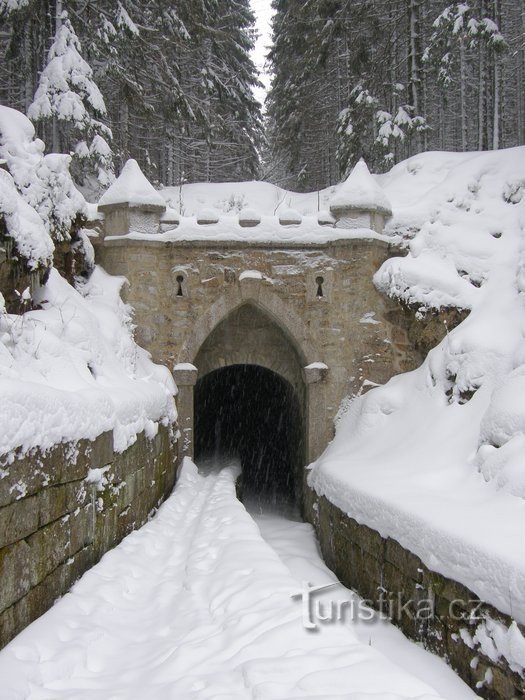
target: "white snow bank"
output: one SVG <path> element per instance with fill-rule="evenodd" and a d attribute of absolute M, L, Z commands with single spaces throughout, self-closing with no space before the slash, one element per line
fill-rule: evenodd
<path fill-rule="evenodd" d="M 261 214 L 255 210 L 251 208 L 245 207 L 240 211 L 238 215 L 239 221 L 252 222 L 256 221 L 260 222 Z"/>
<path fill-rule="evenodd" d="M 35 269 L 41 266 L 46 267 L 51 264 L 54 249 L 54 245 L 41 219 L 34 209 L 27 204 L 17 190 L 11 175 L 3 170 L 0 170 L 0 216 L 4 219 L 7 233 L 13 240 L 19 253 L 25 260 L 30 269 Z"/>
<path fill-rule="evenodd" d="M 302 215 L 312 216 L 317 214 L 319 209 L 328 211 L 330 199 L 336 188 L 332 187 L 317 192 L 307 193 L 297 193 L 281 189 L 277 186 L 266 182 L 256 181 L 221 183 L 199 183 L 185 184 L 180 187 L 167 187 L 159 190 L 166 202 L 187 217 L 194 217 L 201 209 L 210 207 L 222 215 L 236 216 L 244 209 L 249 209 L 263 216 L 275 216 L 285 209 L 291 208 L 296 210 Z"/>
<path fill-rule="evenodd" d="M 268 503 L 262 511 L 256 501 L 245 505 L 259 527 L 263 537 L 273 548 L 298 581 L 309 581 L 315 587 L 327 586 L 325 590 L 318 591 L 314 596 L 324 611 L 335 610 L 337 604 L 349 610 L 361 610 L 363 614 L 348 614 L 336 623 L 349 627 L 362 643 L 378 650 L 394 663 L 429 685 L 449 700 L 474 700 L 478 697 L 447 665 L 444 660 L 425 650 L 418 644 L 408 640 L 399 629 L 385 617 L 367 607 L 355 592 L 344 587 L 322 560 L 317 539 L 311 525 L 300 521 L 295 512 L 285 518 L 281 508 L 269 513 Z M 324 623 L 318 621 L 318 626 L 335 624 L 329 619 Z M 336 616 L 328 614 L 328 618 Z"/>
<path fill-rule="evenodd" d="M 256 226 L 248 227 L 242 226 L 237 217 L 215 214 L 216 223 L 200 224 L 200 217 L 181 217 L 178 227 L 159 234 L 144 234 L 137 232 L 132 232 L 126 236 L 107 237 L 106 241 L 116 238 L 126 238 L 164 242 L 208 240 L 219 241 L 265 243 L 287 243 L 299 245 L 321 243 L 339 240 L 362 239 L 371 239 L 391 242 L 391 238 L 374 232 L 369 228 L 356 229 L 332 228 L 319 224 L 316 216 L 304 216 L 301 223 L 291 226 L 282 226 L 277 216 L 261 216 L 261 222 Z"/>
<path fill-rule="evenodd" d="M 333 211 L 339 209 L 359 209 L 380 211 L 391 215 L 392 209 L 389 199 L 377 180 L 373 178 L 364 160 L 362 158 L 355 166 L 346 180 L 340 186 L 330 200 L 330 210 Z"/>
<path fill-rule="evenodd" d="M 525 322 L 522 286 L 525 237 L 525 147 L 496 152 L 456 154 L 423 153 L 397 165 L 381 180 L 394 205 L 394 216 L 387 230 L 408 238 L 409 256 L 387 260 L 375 277 L 376 284 L 385 292 L 423 308 L 453 305 L 472 310 L 468 318 L 431 351 L 421 368 L 355 399 L 338 425 L 336 438 L 313 468 L 309 482 L 344 511 L 419 555 L 428 567 L 458 581 L 498 608 L 525 623 L 525 464 L 523 457 L 525 422 Z"/>
<path fill-rule="evenodd" d="M 97 267 L 88 282 L 77 292 L 53 269 L 48 281 L 35 298 L 44 308 L 26 313 L 21 316 L 0 313 L 0 454 L 4 455 L 17 448 L 25 450 L 35 447 L 46 449 L 59 442 L 84 438 L 93 439 L 103 431 L 114 430 L 114 447 L 121 452 L 134 442 L 138 433 L 159 421 L 170 422 L 176 418 L 173 396 L 175 389 L 171 375 L 166 368 L 153 364 L 146 352 L 133 342 L 129 308 L 120 300 L 119 291 L 125 279 L 110 276 Z"/>
<path fill-rule="evenodd" d="M 284 208 L 279 210 L 279 220 L 281 224 L 285 223 L 289 225 L 299 225 L 302 220 L 302 216 L 296 209 L 290 208 Z"/>
<path fill-rule="evenodd" d="M 131 207 L 149 206 L 161 209 L 166 209 L 166 203 L 162 197 L 155 189 L 143 173 L 135 159 L 129 159 L 125 164 L 119 176 L 100 198 L 99 205 L 107 206 L 126 203 Z"/>
<path fill-rule="evenodd" d="M 186 460 L 174 493 L 151 522 L 129 536 L 90 571 L 54 607 L 25 630 L 0 653 L 0 674 L 5 700 L 21 700 L 31 695 L 59 700 L 119 697 L 123 700 L 141 700 L 226 698 L 230 700 L 276 700 L 280 698 L 334 698 L 438 700 L 437 692 L 389 660 L 373 647 L 361 642 L 355 632 L 341 625 L 326 625 L 315 635 L 303 628 L 301 603 L 291 598 L 302 586 L 263 537 L 235 495 L 236 468 L 227 468 L 204 477 Z"/>
<path fill-rule="evenodd" d="M 69 172 L 70 157 L 62 154 L 49 154 L 44 156 L 44 143 L 36 137 L 34 127 L 26 116 L 11 108 L 0 106 L 0 158 L 5 160 L 18 191 L 29 206 L 34 208 L 43 221 L 47 231 L 54 240 L 68 239 L 73 222 L 79 217 L 86 214 L 86 202 L 74 185 Z"/>

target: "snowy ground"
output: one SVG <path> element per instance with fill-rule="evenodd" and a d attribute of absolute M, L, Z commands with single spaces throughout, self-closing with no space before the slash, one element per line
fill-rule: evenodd
<path fill-rule="evenodd" d="M 3 466 L 11 460 L 15 449 L 25 452 L 36 447 L 45 450 L 60 442 L 94 438 L 104 431 L 113 431 L 115 449 L 121 452 L 135 441 L 137 433 L 144 431 L 151 436 L 157 432 L 159 422 L 174 424 L 176 417 L 174 398 L 176 390 L 170 370 L 154 364 L 147 352 L 137 346 L 133 338 L 132 310 L 119 297 L 126 279 L 108 275 L 97 266 L 87 281 L 79 280 L 74 288 L 51 266 L 55 243 L 69 241 L 73 223 L 87 212 L 89 206 L 74 185 L 69 170 L 70 156 L 44 153 L 45 148 L 27 117 L 16 110 L 0 106 L 0 159 L 10 172 L 0 169 L 0 224 L 5 223 L 7 235 L 16 243 L 16 255 L 22 258 L 28 270 L 50 271 L 47 283 L 37 290 L 17 288 L 20 300 L 19 313 L 7 313 L 2 288 L 0 293 L 0 461 Z M 94 267 L 94 252 L 85 230 L 80 229 L 74 248 L 83 252 L 86 267 Z M 0 230 L 0 260 L 7 255 L 7 245 Z M 0 479 L 6 474 L 0 468 Z"/>
<path fill-rule="evenodd" d="M 114 430 L 114 448 L 121 452 L 136 440 L 136 434 L 144 430 L 150 435 L 155 435 L 158 421 L 174 422 L 176 415 L 174 400 L 175 386 L 169 369 L 153 364 L 148 353 L 134 343 L 130 309 L 119 297 L 124 278 L 109 276 L 98 266 L 87 282 L 74 289 L 53 269 L 47 283 L 34 297 L 43 308 L 20 315 L 0 313 L 0 455 L 7 455 L 16 448 L 27 450 L 36 447 L 47 449 L 59 442 L 84 438 L 93 439 L 105 431 Z"/>
<path fill-rule="evenodd" d="M 407 257 L 389 259 L 376 274 L 375 283 L 381 290 L 414 306 L 423 315 L 429 309 L 451 305 L 470 310 L 469 317 L 445 337 L 416 371 L 404 374 L 352 401 L 339 423 L 336 438 L 313 467 L 309 483 L 347 513 L 418 554 L 428 567 L 464 584 L 483 599 L 525 624 L 525 471 L 523 457 L 525 426 L 525 298 L 524 252 L 525 237 L 525 147 L 486 153 L 423 153 L 403 162 L 379 178 L 393 205 L 394 215 L 385 232 L 404 241 L 408 248 Z M 480 629 L 483 650 L 494 658 L 503 655 L 518 672 L 525 670 L 525 639 L 515 626 L 508 629 L 495 623 L 488 640 Z"/>
<path fill-rule="evenodd" d="M 316 633 L 303 629 L 301 601 L 292 599 L 305 577 L 320 584 L 334 580 L 318 557 L 310 526 L 273 516 L 256 517 L 259 529 L 236 498 L 234 488 L 235 466 L 202 475 L 187 461 L 174 494 L 150 523 L 128 537 L 89 572 L 52 609 L 23 632 L 0 653 L 1 700 L 98 700 L 187 700 L 201 698 L 245 699 L 332 698 L 391 700 L 402 698 L 465 700 L 475 697 L 442 662 L 410 643 L 389 625 L 376 623 L 353 627 L 341 624 L 324 626 Z M 333 595 L 351 595 L 340 588 Z"/>

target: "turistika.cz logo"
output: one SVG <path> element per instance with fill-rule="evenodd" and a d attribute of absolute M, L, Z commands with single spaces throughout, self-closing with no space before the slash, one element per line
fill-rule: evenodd
<path fill-rule="evenodd" d="M 347 599 L 326 599 L 322 594 L 341 585 L 336 582 L 316 586 L 302 581 L 302 589 L 291 595 L 292 599 L 300 600 L 302 607 L 302 625 L 308 630 L 317 630 L 320 625 L 357 621 L 372 622 L 385 619 L 397 623 L 404 617 L 420 623 L 436 617 L 434 597 L 420 597 L 416 600 L 412 599 L 406 600 L 403 593 L 388 593 L 381 588 L 376 600 L 360 598 L 357 594 Z M 474 620 L 483 619 L 479 612 L 481 604 L 479 600 L 464 601 L 456 599 L 449 603 L 448 618 L 456 620 Z"/>

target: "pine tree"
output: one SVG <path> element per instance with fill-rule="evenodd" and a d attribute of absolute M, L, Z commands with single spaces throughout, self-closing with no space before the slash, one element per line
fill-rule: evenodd
<path fill-rule="evenodd" d="M 59 28 L 61 2 L 78 34 L 83 60 L 94 70 L 90 80 L 99 86 L 108 115 L 99 114 L 88 101 L 84 104 L 95 128 L 82 138 L 64 121 L 50 115 L 41 120 L 40 132 L 51 146 L 53 138 L 52 121 L 59 123 L 54 145 L 66 150 L 80 144 L 75 159 L 80 165 L 80 155 L 99 159 L 99 172 L 109 152 L 102 140 L 109 141 L 103 128 L 93 122 L 107 123 L 113 134 L 112 144 L 118 167 L 129 157 L 135 157 L 152 180 L 173 185 L 183 173 L 190 179 L 236 179 L 253 177 L 257 174 L 262 135 L 260 107 L 253 98 L 252 89 L 258 78 L 250 54 L 253 41 L 253 19 L 248 0 L 183 0 L 175 5 L 169 0 L 105 0 L 95 3 L 72 0 L 0 0 L 0 16 L 5 30 L 0 39 L 0 98 L 3 102 L 27 111 L 39 86 L 39 77 L 46 69 L 46 60 Z M 41 99 L 37 114 L 49 114 L 48 106 Z M 51 82 L 48 76 L 43 92 L 49 91 Z"/>
<path fill-rule="evenodd" d="M 28 110 L 28 116 L 35 122 L 43 122 L 51 125 L 51 150 L 56 153 L 73 149 L 73 171 L 82 183 L 91 171 L 101 185 L 106 186 L 113 180 L 112 153 L 107 141 L 111 139 L 111 130 L 99 119 L 105 116 L 106 109 L 103 97 L 93 79 L 93 73 L 86 61 L 82 58 L 80 44 L 66 12 L 62 11 L 57 21 L 57 29 L 53 43 L 49 50 L 46 64 L 40 76 L 39 84 L 33 101 Z"/>

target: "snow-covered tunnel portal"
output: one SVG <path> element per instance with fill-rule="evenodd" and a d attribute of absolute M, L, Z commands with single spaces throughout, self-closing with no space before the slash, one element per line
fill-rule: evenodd
<path fill-rule="evenodd" d="M 217 369 L 200 378 L 195 388 L 194 417 L 195 433 L 195 456 L 198 461 L 225 456 L 239 459 L 242 470 L 242 495 L 272 500 L 281 499 L 292 500 L 299 489 L 298 476 L 304 461 L 304 418 L 300 400 L 292 385 L 275 372 L 258 365 L 240 364 Z"/>

